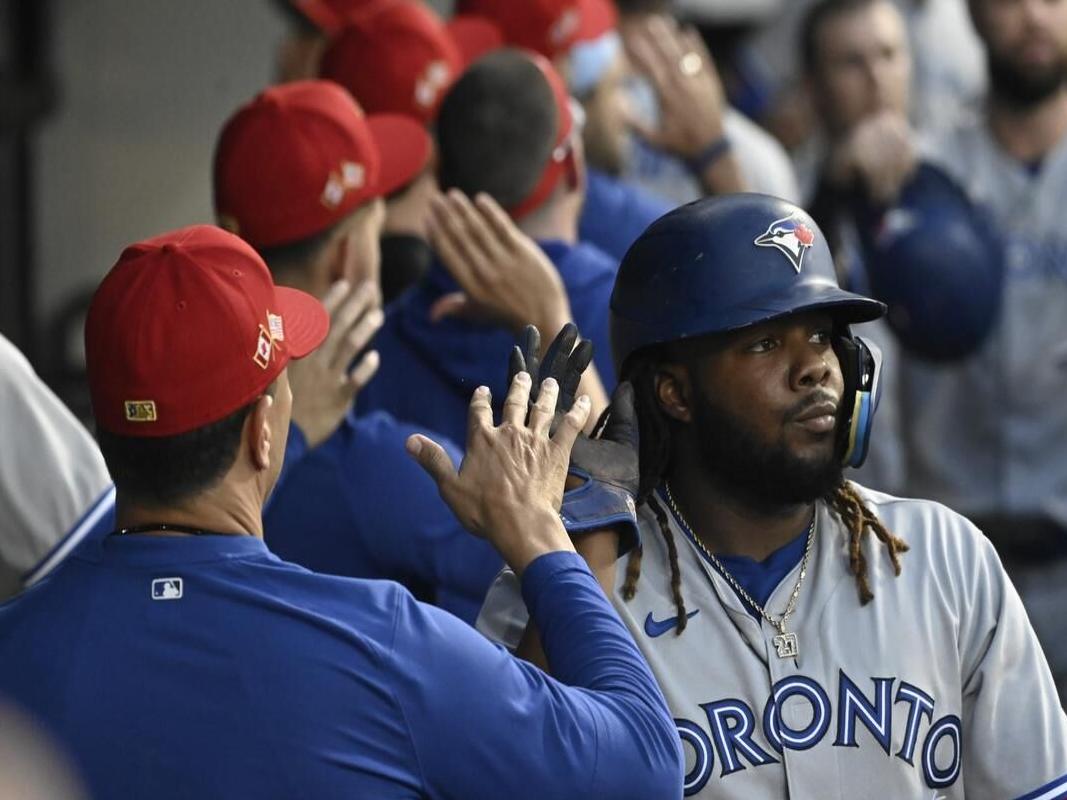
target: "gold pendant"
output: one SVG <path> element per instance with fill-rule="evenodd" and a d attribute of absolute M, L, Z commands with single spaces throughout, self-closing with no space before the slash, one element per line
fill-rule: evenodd
<path fill-rule="evenodd" d="M 783 632 L 773 637 L 773 642 L 779 658 L 795 658 L 798 654 L 799 650 L 797 633 L 788 632 L 790 633 Z"/>

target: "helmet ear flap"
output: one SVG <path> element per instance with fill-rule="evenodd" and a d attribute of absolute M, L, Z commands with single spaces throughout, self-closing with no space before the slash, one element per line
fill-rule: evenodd
<path fill-rule="evenodd" d="M 864 462 L 868 452 L 874 417 L 880 398 L 882 353 L 876 345 L 862 338 L 852 336 L 846 327 L 835 333 L 833 345 L 840 364 L 844 381 L 844 391 L 841 403 L 844 413 L 838 432 L 837 449 L 843 465 L 847 467 L 860 467 Z"/>

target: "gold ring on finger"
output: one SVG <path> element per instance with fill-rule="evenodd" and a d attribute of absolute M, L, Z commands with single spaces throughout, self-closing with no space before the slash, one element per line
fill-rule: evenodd
<path fill-rule="evenodd" d="M 688 77 L 694 76 L 702 70 L 703 64 L 701 56 L 693 50 L 684 54 L 679 61 L 679 68 L 682 74 Z"/>

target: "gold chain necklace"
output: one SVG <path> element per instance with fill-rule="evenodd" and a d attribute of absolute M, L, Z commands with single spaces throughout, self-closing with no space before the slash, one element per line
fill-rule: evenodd
<path fill-rule="evenodd" d="M 670 507 L 676 518 L 700 551 L 737 593 L 746 602 L 779 632 L 772 640 L 779 658 L 796 658 L 799 653 L 798 635 L 794 632 L 787 632 L 785 626 L 786 620 L 795 610 L 802 584 L 805 578 L 810 552 L 814 541 L 817 514 L 814 515 L 807 531 L 807 538 L 798 578 L 784 612 L 777 618 L 768 613 L 739 583 L 730 573 L 725 566 L 703 543 L 696 535 L 674 500 L 669 484 L 665 481 L 666 498 Z"/>

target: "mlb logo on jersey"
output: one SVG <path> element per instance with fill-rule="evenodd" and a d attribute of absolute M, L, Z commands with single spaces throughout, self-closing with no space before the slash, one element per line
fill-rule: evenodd
<path fill-rule="evenodd" d="M 124 402 L 125 416 L 128 421 L 135 422 L 153 422 L 157 420 L 157 413 L 154 401 L 148 400 L 128 400 Z"/>
<path fill-rule="evenodd" d="M 181 599 L 183 595 L 183 580 L 179 577 L 170 577 L 168 578 L 159 578 L 152 581 L 151 588 L 151 596 L 153 600 L 174 600 Z"/>
<path fill-rule="evenodd" d="M 815 236 L 814 231 L 800 220 L 792 216 L 772 222 L 766 231 L 753 241 L 756 246 L 776 248 L 787 257 L 797 273 L 800 273 L 805 252 L 814 244 Z"/>

